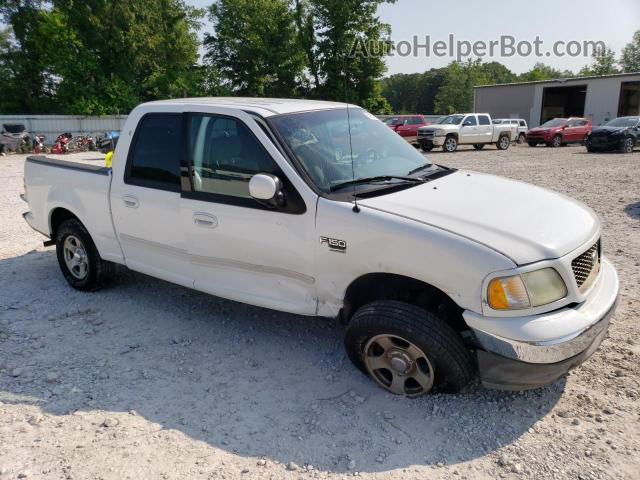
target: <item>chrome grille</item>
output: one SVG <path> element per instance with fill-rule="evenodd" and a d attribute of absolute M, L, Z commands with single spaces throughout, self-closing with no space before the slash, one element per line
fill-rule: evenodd
<path fill-rule="evenodd" d="M 435 130 L 423 129 L 419 129 L 417 135 L 420 138 L 429 139 L 433 139 L 435 132 Z"/>
<path fill-rule="evenodd" d="M 601 246 L 601 242 L 599 239 L 592 247 L 572 261 L 572 268 L 577 285 L 581 291 L 587 289 L 593 282 L 600 268 Z"/>

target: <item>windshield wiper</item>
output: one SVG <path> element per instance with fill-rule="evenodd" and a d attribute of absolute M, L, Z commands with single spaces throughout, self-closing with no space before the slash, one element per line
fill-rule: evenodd
<path fill-rule="evenodd" d="M 430 163 L 426 163 L 410 171 L 407 175 L 412 175 L 428 168 L 433 166 L 434 165 Z"/>
<path fill-rule="evenodd" d="M 378 176 L 368 177 L 348 181 L 337 184 L 330 187 L 331 192 L 338 190 L 347 186 L 354 185 L 362 184 L 373 183 L 381 181 L 396 180 L 401 180 L 405 182 L 422 183 L 423 181 L 422 179 L 415 177 L 405 176 L 387 175 L 382 176 Z"/>

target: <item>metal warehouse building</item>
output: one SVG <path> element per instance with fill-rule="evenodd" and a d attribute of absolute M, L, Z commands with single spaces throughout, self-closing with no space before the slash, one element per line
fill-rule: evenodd
<path fill-rule="evenodd" d="M 619 116 L 640 115 L 640 73 L 630 73 L 596 77 L 586 77 L 556 80 L 481 86 L 474 87 L 474 112 L 489 112 L 493 118 L 521 118 L 526 119 L 530 127 L 535 127 L 553 118 L 574 116 L 590 118 L 595 125 Z"/>

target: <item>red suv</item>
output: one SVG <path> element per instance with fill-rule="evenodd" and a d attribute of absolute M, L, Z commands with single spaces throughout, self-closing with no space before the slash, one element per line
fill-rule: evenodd
<path fill-rule="evenodd" d="M 559 147 L 563 145 L 574 143 L 583 143 L 587 134 L 591 132 L 592 128 L 592 121 L 582 118 L 573 117 L 568 119 L 562 118 L 558 118 L 548 121 L 539 127 L 531 129 L 526 133 L 526 138 L 529 146 L 534 147 L 541 143 L 543 143 L 550 147 Z"/>
<path fill-rule="evenodd" d="M 420 127 L 430 125 L 425 116 L 421 115 L 399 115 L 388 118 L 384 122 L 384 123 L 408 141 L 417 141 L 417 132 Z"/>

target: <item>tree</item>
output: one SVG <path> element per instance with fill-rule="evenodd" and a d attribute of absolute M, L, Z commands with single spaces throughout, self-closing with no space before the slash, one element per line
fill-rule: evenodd
<path fill-rule="evenodd" d="M 469 60 L 465 62 L 453 62 L 447 66 L 444 81 L 436 96 L 434 105 L 435 109 L 438 113 L 446 114 L 473 111 L 473 86 L 490 84 L 491 80 L 483 68 L 482 62 L 479 60 Z"/>
<path fill-rule="evenodd" d="M 582 76 L 599 76 L 619 73 L 620 71 L 616 66 L 615 52 L 611 49 L 605 46 L 604 48 L 596 49 L 592 56 L 592 63 L 580 70 L 579 74 Z"/>
<path fill-rule="evenodd" d="M 294 15 L 287 0 L 217 0 L 210 6 L 209 15 L 214 27 L 214 33 L 206 35 L 204 44 L 207 49 L 206 57 L 219 71 L 233 92 L 240 95 L 289 97 L 297 95 L 303 74 L 304 63 L 304 53 L 298 42 Z"/>
<path fill-rule="evenodd" d="M 575 77 L 574 73 L 568 70 L 562 71 L 541 63 L 536 63 L 531 70 L 522 74 L 517 77 L 517 81 L 523 82 L 540 81 Z"/>
<path fill-rule="evenodd" d="M 640 31 L 638 31 L 634 34 L 632 42 L 626 45 L 622 51 L 620 63 L 623 71 L 627 73 L 640 72 Z"/>
<path fill-rule="evenodd" d="M 13 30 L 16 44 L 5 56 L 3 63 L 10 72 L 7 82 L 0 91 L 0 105 L 4 110 L 19 113 L 64 113 L 89 114 L 126 113 L 141 101 L 187 95 L 193 87 L 194 70 L 198 57 L 198 42 L 196 31 L 202 11 L 189 7 L 181 0 L 135 0 L 121 1 L 87 0 L 80 2 L 72 0 L 0 0 L 0 13 Z"/>

